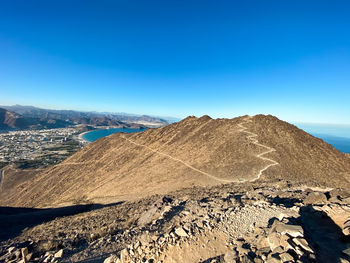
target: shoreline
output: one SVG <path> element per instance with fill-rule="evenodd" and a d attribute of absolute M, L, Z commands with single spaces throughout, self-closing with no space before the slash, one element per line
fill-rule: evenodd
<path fill-rule="evenodd" d="M 109 129 L 118 128 L 118 126 L 99 126 L 97 129 L 95 126 L 95 129 L 87 131 L 81 133 L 77 136 L 77 140 L 82 143 L 86 145 L 92 142 L 87 140 L 83 138 L 83 136 L 88 133 L 93 131 Z"/>
<path fill-rule="evenodd" d="M 77 140 L 82 143 L 84 144 L 84 146 L 88 144 L 93 142 L 94 141 L 90 141 L 84 138 L 84 135 L 91 132 L 102 130 L 118 129 L 133 130 L 135 130 L 131 132 L 140 132 L 150 128 L 146 128 L 141 130 L 141 128 L 139 129 L 129 128 L 121 127 L 123 128 L 116 126 L 102 126 L 97 129 L 86 131 L 79 134 Z M 114 134 L 115 133 L 119 133 L 124 131 L 117 131 L 112 133 L 111 134 L 102 136 L 101 138 L 104 137 Z"/>
<path fill-rule="evenodd" d="M 86 131 L 81 133 L 77 136 L 78 141 L 84 144 L 86 144 L 91 143 L 91 142 L 83 138 L 83 136 L 87 133 L 92 131 Z"/>

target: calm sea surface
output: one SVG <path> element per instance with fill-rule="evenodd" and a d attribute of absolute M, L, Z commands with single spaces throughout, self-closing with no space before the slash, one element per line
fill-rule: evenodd
<path fill-rule="evenodd" d="M 330 144 L 339 150 L 346 153 L 350 153 L 350 125 L 337 125 L 315 124 L 296 124 L 296 126 L 302 129 L 316 137 L 321 139 Z"/>
<path fill-rule="evenodd" d="M 112 128 L 108 129 L 104 129 L 96 130 L 89 132 L 88 132 L 83 135 L 83 139 L 88 140 L 86 141 L 92 142 L 97 140 L 103 137 L 108 136 L 115 133 L 119 132 L 130 133 L 143 131 L 146 129 L 137 129 L 119 128 Z"/>

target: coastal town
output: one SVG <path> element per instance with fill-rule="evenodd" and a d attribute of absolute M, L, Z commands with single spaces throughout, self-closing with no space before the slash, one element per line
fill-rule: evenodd
<path fill-rule="evenodd" d="M 77 127 L 70 127 L 66 128 L 49 129 L 35 130 L 30 130 L 12 131 L 0 133 L 0 165 L 5 166 L 6 164 L 13 163 L 23 167 L 24 168 L 32 168 L 46 166 L 60 162 L 87 144 L 79 134 L 81 134 L 81 128 Z"/>

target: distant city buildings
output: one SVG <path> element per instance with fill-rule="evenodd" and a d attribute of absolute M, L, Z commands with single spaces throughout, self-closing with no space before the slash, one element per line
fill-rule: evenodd
<path fill-rule="evenodd" d="M 84 141 L 78 137 L 80 130 L 74 127 L 67 128 L 50 129 L 40 130 L 34 130 L 12 131 L 4 133 L 0 133 L 0 162 L 5 163 L 13 163 L 27 161 L 37 161 L 39 166 L 40 164 L 45 165 L 52 164 L 62 160 L 84 146 Z"/>

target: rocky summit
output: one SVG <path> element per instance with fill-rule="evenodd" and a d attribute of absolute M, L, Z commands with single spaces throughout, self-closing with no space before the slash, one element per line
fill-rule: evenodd
<path fill-rule="evenodd" d="M 21 179 L 1 191 L 0 262 L 155 262 L 306 262 L 350 262 L 350 192 L 350 158 L 326 143 L 291 125 L 272 116 L 258 115 L 253 117 L 245 116 L 232 119 L 213 119 L 208 116 L 187 118 L 180 122 L 135 134 L 115 134 L 92 143 L 60 164 L 38 171 L 32 171 L 26 181 L 22 172 Z"/>

